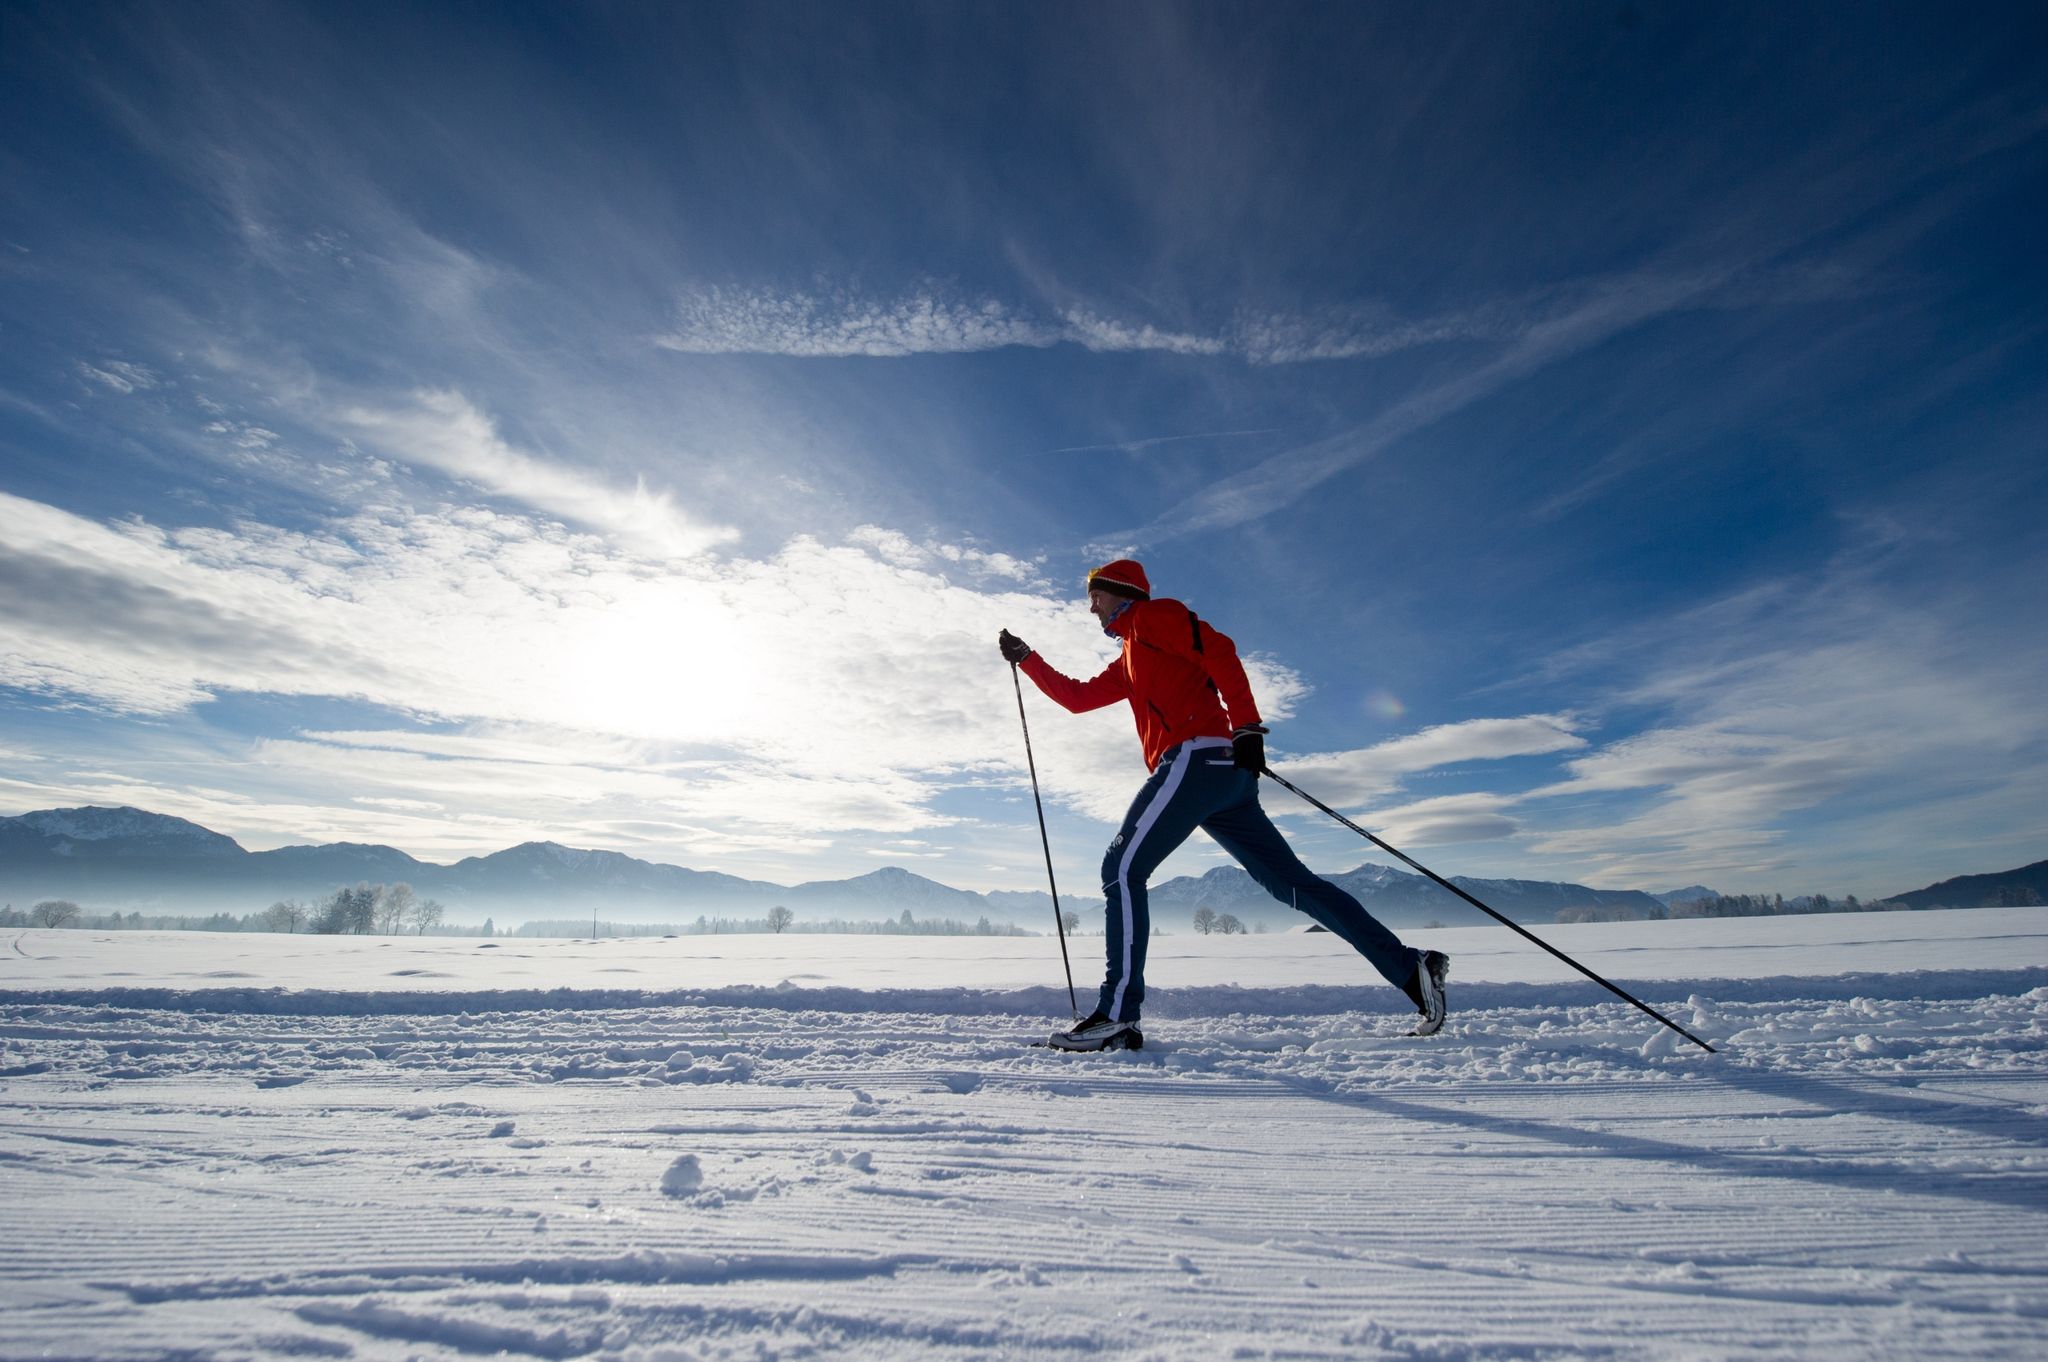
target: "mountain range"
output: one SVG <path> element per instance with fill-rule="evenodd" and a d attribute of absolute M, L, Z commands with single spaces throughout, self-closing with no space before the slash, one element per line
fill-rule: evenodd
<path fill-rule="evenodd" d="M 1914 909 L 1965 907 L 2010 906 L 2048 904 L 2048 859 L 2007 871 L 1957 877 L 1917 890 L 1891 896 L 1893 900 Z"/>
<path fill-rule="evenodd" d="M 1036 930 L 1049 926 L 1050 897 L 1038 891 L 969 892 L 891 865 L 859 877 L 786 885 L 641 860 L 621 853 L 533 842 L 443 865 L 380 844 L 338 843 L 249 852 L 231 838 L 183 819 L 130 807 L 41 810 L 0 819 L 0 900 L 22 906 L 53 896 L 76 900 L 90 912 L 250 913 L 282 898 L 319 899 L 341 884 L 402 882 L 445 905 L 452 920 L 600 913 L 616 921 L 688 922 L 700 915 L 758 917 L 780 904 L 808 918 L 880 919 L 909 911 L 918 920 L 983 918 Z M 1453 882 L 1518 922 L 1550 922 L 1561 909 L 1590 907 L 1643 916 L 1661 916 L 1665 903 L 1714 895 L 1703 886 L 1652 894 L 1558 882 L 1450 877 Z M 1151 886 L 1154 923 L 1174 931 L 1200 906 L 1284 931 L 1305 922 L 1233 864 Z M 1464 925 L 1486 921 L 1479 912 L 1423 877 L 1371 863 L 1329 877 L 1392 926 Z M 2048 861 L 1999 876 L 1968 877 L 1896 897 L 1915 906 L 1973 906 L 2009 893 L 2006 878 L 2034 876 L 2025 883 L 2048 889 Z M 1090 923 L 1101 912 L 1099 897 L 1064 895 L 1061 905 Z M 1954 902 L 1915 900 L 1952 886 Z"/>

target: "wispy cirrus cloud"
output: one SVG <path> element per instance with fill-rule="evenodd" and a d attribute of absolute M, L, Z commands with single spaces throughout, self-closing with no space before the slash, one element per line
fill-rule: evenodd
<path fill-rule="evenodd" d="M 1589 745 L 1577 730 L 1582 722 L 1566 714 L 1535 714 L 1508 718 L 1484 718 L 1434 726 L 1366 748 L 1342 752 L 1289 755 L 1285 762 L 1288 775 L 1301 774 L 1303 785 L 1331 804 L 1356 809 L 1398 789 L 1403 776 L 1467 762 L 1494 761 L 1583 750 Z"/>
<path fill-rule="evenodd" d="M 1632 268 L 1531 292 L 1520 303 L 1487 307 L 1449 321 L 1380 328 L 1349 339 L 1327 325 L 1300 336 L 1283 323 L 1262 347 L 1270 362 L 1375 353 L 1374 345 L 1402 348 L 1459 335 L 1501 342 L 1449 377 L 1429 381 L 1348 430 L 1277 454 L 1178 503 L 1145 525 L 1105 537 L 1143 544 L 1253 521 L 1283 508 L 1395 444 L 1508 387 L 1657 319 L 1697 308 L 1745 309 L 1850 298 L 1864 292 L 1906 248 L 1948 221 L 1958 203 L 1982 191 L 1974 176 L 1957 170 L 2039 136 L 2047 115 L 2031 97 L 2022 105 L 1974 104 L 1872 146 L 1861 127 L 1844 144 L 1820 147 L 1733 195 L 1680 238 Z M 1944 189 L 1900 208 L 1897 186 L 1920 176 L 1949 179 Z"/>
<path fill-rule="evenodd" d="M 1493 357 L 1398 400 L 1371 419 L 1351 429 L 1272 456 L 1237 474 L 1214 482 L 1143 526 L 1115 532 L 1106 539 L 1143 544 L 1246 523 L 1281 509 L 1390 446 L 1521 379 L 1601 343 L 1645 321 L 1699 301 L 1724 280 L 1719 272 L 1664 276 L 1644 273 L 1603 281 L 1567 310 L 1524 326 L 1514 340 Z"/>
<path fill-rule="evenodd" d="M 658 347 L 689 354 L 755 354 L 800 357 L 895 357 L 1072 344 L 1099 353 L 1148 352 L 1200 357 L 1228 357 L 1259 366 L 1378 356 L 1446 341 L 1495 337 L 1515 324 L 1507 315 L 1459 314 L 1417 322 L 1388 318 L 1373 312 L 1332 310 L 1318 317 L 1244 314 L 1209 332 L 1186 330 L 1106 314 L 1098 307 L 1078 304 L 1044 312 L 987 297 L 965 298 L 931 287 L 882 298 L 847 290 L 787 291 L 711 286 L 678 300 L 674 327 L 653 338 Z"/>
<path fill-rule="evenodd" d="M 587 471 L 540 458 L 514 446 L 500 435 L 494 422 L 461 393 L 448 390 L 420 390 L 408 406 L 351 406 L 337 413 L 339 423 L 396 460 L 425 464 L 498 495 L 510 497 L 584 526 L 601 529 L 637 549 L 663 557 L 690 556 L 737 537 L 737 530 L 696 518 L 679 508 L 668 494 L 650 491 L 642 480 L 629 487 L 616 486 Z"/>
<path fill-rule="evenodd" d="M 691 354 L 763 354 L 802 357 L 885 357 L 992 350 L 1012 346 L 1050 346 L 1066 338 L 1057 325 L 1030 319 L 994 300 L 958 301 L 924 291 L 882 301 L 844 293 L 781 293 L 713 287 L 680 299 L 673 329 L 653 338 L 660 348 Z"/>
<path fill-rule="evenodd" d="M 1227 430 L 1176 435 L 1158 436 L 1077 446 L 1065 446 L 1044 451 L 1048 454 L 1107 452 L 1113 451 L 1136 454 L 1170 445 L 1252 437 L 1279 433 L 1279 428 L 1258 428 L 1242 430 Z"/>
<path fill-rule="evenodd" d="M 1938 839 L 1957 874 L 1990 857 L 2038 855 L 2038 817 L 2048 782 L 2036 756 L 2048 747 L 2037 691 L 2048 654 L 2037 635 L 1921 574 L 1915 542 L 1939 530 L 1863 521 L 1853 546 L 1810 572 L 1759 582 L 1675 616 L 1643 623 L 1552 660 L 1554 676 L 1582 688 L 1592 703 L 1661 714 L 1640 732 L 1565 761 L 1564 778 L 1526 791 L 1517 810 L 1531 823 L 1530 850 L 1581 867 L 1589 883 L 1615 885 L 1706 883 L 1730 889 L 1767 889 L 1803 872 L 1809 888 L 1849 880 L 1875 892 L 1896 892 L 1927 863 L 1926 840 Z"/>
<path fill-rule="evenodd" d="M 147 366 L 119 360 L 103 360 L 95 364 L 83 361 L 77 362 L 76 371 L 81 378 L 117 393 L 126 394 L 160 387 L 163 379 Z"/>
<path fill-rule="evenodd" d="M 1785 819 L 1875 777 L 1891 763 L 1863 743 L 1845 735 L 1805 736 L 1759 725 L 1680 725 L 1654 730 L 1568 763 L 1569 778 L 1529 792 L 1524 808 L 1532 810 L 1549 800 L 1583 800 L 1598 795 L 1638 797 L 1620 801 L 1592 801 L 1604 815 L 1589 823 L 1574 819 L 1533 834 L 1531 850 L 1591 867 L 1590 882 L 1632 886 L 1670 884 L 1691 880 L 1777 875 L 1797 868 L 1797 854 L 1786 846 Z"/>

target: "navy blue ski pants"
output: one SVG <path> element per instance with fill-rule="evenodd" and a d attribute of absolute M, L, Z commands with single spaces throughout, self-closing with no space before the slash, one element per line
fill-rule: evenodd
<path fill-rule="evenodd" d="M 1197 738 L 1168 750 L 1138 793 L 1104 858 L 1102 872 L 1106 901 L 1106 976 L 1100 992 L 1099 1010 L 1111 1019 L 1136 1022 L 1141 1016 L 1149 923 L 1146 882 L 1162 861 L 1199 827 L 1205 831 L 1272 895 L 1318 922 L 1359 951 L 1391 985 L 1408 995 L 1420 955 L 1369 914 L 1353 896 L 1307 869 L 1286 843 L 1258 802 L 1256 774 L 1235 767 L 1231 744 L 1224 738 Z"/>

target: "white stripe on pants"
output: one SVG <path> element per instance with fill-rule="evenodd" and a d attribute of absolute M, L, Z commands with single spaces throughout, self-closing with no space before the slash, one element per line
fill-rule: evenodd
<path fill-rule="evenodd" d="M 1170 803 L 1195 752 L 1201 749 L 1192 742 L 1182 744 L 1174 759 L 1166 780 L 1135 826 L 1120 860 L 1116 882 L 1123 918 L 1123 954 L 1118 984 L 1108 1012 L 1112 1020 L 1121 1020 L 1125 993 L 1132 975 L 1132 955 L 1135 927 L 1128 876 L 1133 859 L 1146 834 L 1155 824 L 1161 811 Z"/>

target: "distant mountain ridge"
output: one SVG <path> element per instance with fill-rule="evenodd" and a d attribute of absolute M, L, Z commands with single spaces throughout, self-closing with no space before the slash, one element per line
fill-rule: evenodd
<path fill-rule="evenodd" d="M 186 820 L 132 808 L 87 807 L 44 810 L 0 819 L 0 856 L 22 849 L 43 845 L 59 856 L 74 857 L 84 847 L 90 856 L 107 856 L 129 860 L 177 860 L 248 855 L 233 839 Z"/>
<path fill-rule="evenodd" d="M 549 842 L 532 842 L 442 865 L 385 845 L 345 842 L 253 852 L 197 823 L 140 809 L 87 807 L 0 817 L 0 889 L 9 900 L 72 896 L 102 907 L 149 905 L 161 911 L 253 911 L 284 897 L 315 900 L 341 884 L 402 882 L 462 913 L 599 911 L 654 920 L 691 920 L 697 916 L 760 916 L 777 903 L 816 918 L 894 918 L 907 909 L 913 918 L 985 919 L 1040 930 L 1048 929 L 1053 902 L 1046 892 L 956 889 L 893 865 L 850 879 L 781 885 Z M 1248 923 L 1289 929 L 1306 921 L 1260 888 L 1237 866 L 1216 866 L 1199 876 L 1165 880 L 1151 888 L 1154 921 L 1164 930 L 1181 930 L 1197 907 L 1211 907 Z M 1331 878 L 1390 924 L 1419 927 L 1426 922 L 1484 922 L 1478 912 L 1418 875 L 1364 863 Z M 1622 904 L 1641 910 L 1656 904 L 1644 894 L 1538 881 L 1455 881 L 1520 921 L 1548 922 L 1561 907 Z M 1063 898 L 1064 908 L 1096 921 L 1103 899 L 1089 892 Z"/>
<path fill-rule="evenodd" d="M 627 920 L 686 922 L 701 915 L 758 917 L 779 903 L 806 917 L 893 918 L 908 910 L 918 919 L 979 919 L 1049 930 L 1051 899 L 1044 891 L 970 892 L 890 865 L 857 877 L 786 885 L 647 861 L 620 853 L 535 841 L 446 865 L 423 861 L 390 846 L 347 842 L 249 852 L 231 838 L 183 819 L 132 808 L 84 807 L 0 817 L 0 899 L 22 906 L 48 896 L 77 899 L 95 911 L 146 907 L 159 912 L 253 912 L 280 898 L 316 899 L 345 884 L 407 882 L 423 897 L 439 898 L 456 917 L 526 913 L 543 917 L 595 911 Z M 1557 882 L 1451 876 L 1451 881 L 1518 922 L 1549 922 L 1563 909 L 1604 909 L 1660 917 L 1669 903 L 1713 895 L 1701 885 L 1656 895 Z M 1156 928 L 1179 932 L 1203 905 L 1254 924 L 1285 930 L 1307 920 L 1268 895 L 1235 864 L 1154 884 L 1150 896 Z M 1423 877 L 1374 863 L 1329 876 L 1384 921 L 1397 927 L 1483 923 L 1485 916 Z M 1912 907 L 1977 906 L 2029 893 L 2048 900 L 2048 860 L 2017 870 L 1956 879 L 1893 898 Z M 1085 892 L 1063 894 L 1062 907 L 1098 927 L 1102 900 L 1091 884 Z"/>
<path fill-rule="evenodd" d="M 895 917 L 907 908 L 917 917 L 1037 924 L 1044 895 L 1006 895 L 990 898 L 889 866 L 848 880 L 810 882 L 792 886 L 641 860 L 621 853 L 535 841 L 446 865 L 423 861 L 391 846 L 356 843 L 297 845 L 256 852 L 187 820 L 137 809 L 86 807 L 0 817 L 0 898 L 24 904 L 47 896 L 83 900 L 96 910 L 145 907 L 161 912 L 253 912 L 280 898 L 316 899 L 347 883 L 405 883 L 460 915 L 599 911 L 628 916 L 689 920 L 701 915 L 760 916 L 779 903 L 807 916 Z"/>
<path fill-rule="evenodd" d="M 2048 905 L 2048 859 L 2006 871 L 1956 877 L 1917 890 L 1889 896 L 1891 900 L 1915 909 Z"/>
<path fill-rule="evenodd" d="M 86 808 L 39 811 L 0 819 L 0 895 L 23 904 L 45 896 L 81 899 L 96 909 L 146 907 L 159 911 L 254 911 L 279 898 L 317 899 L 342 884 L 406 882 L 459 915 L 591 911 L 683 922 L 701 915 L 759 916 L 778 903 L 807 916 L 953 918 L 969 922 L 984 917 L 1041 931 L 1050 928 L 1051 897 L 1040 890 L 982 893 L 955 888 L 895 866 L 848 879 L 807 882 L 792 886 L 641 860 L 621 853 L 535 841 L 443 866 L 381 844 L 292 845 L 258 853 L 190 821 L 135 808 Z M 1179 930 L 1200 905 L 1283 930 L 1305 920 L 1266 894 L 1237 866 L 1220 866 L 1198 877 L 1178 877 L 1151 887 L 1155 921 L 1162 930 Z M 1421 877 L 1377 865 L 1362 865 L 1333 878 L 1392 925 L 1481 921 L 1477 912 Z M 1613 904 L 1655 906 L 1645 894 L 1547 882 L 1455 880 L 1516 919 L 1548 921 L 1559 907 Z M 1062 907 L 1098 923 L 1102 900 L 1093 892 L 1063 897 Z"/>

